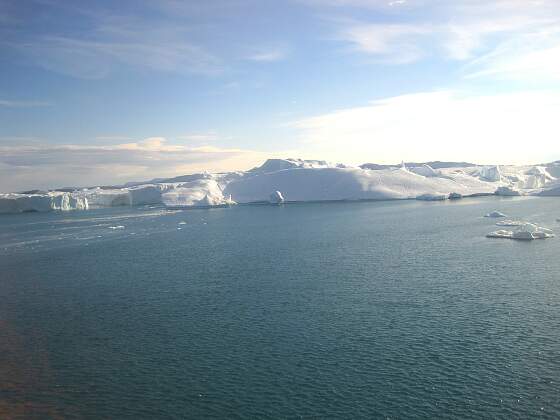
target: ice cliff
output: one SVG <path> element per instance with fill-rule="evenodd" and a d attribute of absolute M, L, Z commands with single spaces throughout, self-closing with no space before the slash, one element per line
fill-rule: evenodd
<path fill-rule="evenodd" d="M 164 205 L 171 208 L 227 206 L 236 203 L 281 203 L 286 196 L 289 201 L 379 200 L 396 199 L 416 199 L 432 201 L 482 194 L 515 195 L 560 195 L 560 162 L 555 162 L 547 165 L 531 166 L 481 166 L 457 163 L 413 163 L 397 165 L 378 165 L 370 163 L 354 167 L 317 160 L 285 159 L 269 159 L 261 166 L 247 171 L 211 174 L 207 173 L 188 175 L 167 179 L 158 179 L 144 183 L 132 183 L 119 187 L 100 187 L 60 191 L 0 194 L 0 213 L 18 213 L 30 211 L 74 210 L 105 207 L 151 205 Z"/>

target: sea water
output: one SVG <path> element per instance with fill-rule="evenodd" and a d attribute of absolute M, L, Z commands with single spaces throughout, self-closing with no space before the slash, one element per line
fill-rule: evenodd
<path fill-rule="evenodd" d="M 560 238 L 529 242 L 485 238 L 497 220 L 481 217 L 494 210 L 560 231 L 560 201 L 555 198 L 490 198 L 435 203 L 413 201 L 293 204 L 278 206 L 241 206 L 225 209 L 170 211 L 158 207 L 120 208 L 77 212 L 0 216 L 0 417 L 153 419 L 171 418 L 560 418 Z"/>

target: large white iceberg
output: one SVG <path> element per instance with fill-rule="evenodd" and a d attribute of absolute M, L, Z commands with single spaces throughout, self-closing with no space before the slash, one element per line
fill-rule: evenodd
<path fill-rule="evenodd" d="M 164 205 L 168 207 L 202 207 L 225 206 L 233 203 L 276 202 L 289 196 L 290 202 L 315 201 L 411 199 L 434 201 L 479 195 L 560 195 L 560 181 L 554 177 L 560 176 L 560 162 L 543 166 L 480 166 L 469 164 L 442 165 L 435 162 L 437 169 L 427 163 L 388 165 L 366 164 L 354 167 L 317 160 L 287 159 L 269 159 L 261 166 L 242 172 L 214 173 L 201 173 L 145 182 L 130 183 L 120 187 L 97 187 L 71 191 L 60 191 L 0 194 L 0 213 L 13 213 L 31 211 L 67 210 L 121 206 Z M 281 197 L 271 198 L 271 192 L 280 192 Z"/>
<path fill-rule="evenodd" d="M 162 201 L 165 206 L 172 208 L 199 207 L 209 207 L 230 205 L 235 203 L 230 196 L 224 196 L 223 192 L 218 183 L 212 179 L 203 179 L 184 183 L 170 190 L 162 195 Z"/>
<path fill-rule="evenodd" d="M 22 194 L 10 193 L 12 194 L 0 194 L 0 213 L 46 212 L 44 211 L 60 210 L 64 211 L 71 210 L 87 210 L 89 207 L 87 198 L 76 194 L 64 192 L 50 192 L 46 193 Z"/>

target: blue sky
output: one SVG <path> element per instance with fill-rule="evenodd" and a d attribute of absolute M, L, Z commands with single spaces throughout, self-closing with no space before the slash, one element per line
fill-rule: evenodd
<path fill-rule="evenodd" d="M 0 191 L 120 182 L 199 171 L 246 169 L 269 157 L 300 157 L 332 160 L 351 164 L 408 160 L 467 160 L 485 163 L 532 163 L 560 159 L 560 142 L 555 139 L 560 111 L 560 2 L 553 0 L 282 0 L 219 0 L 195 1 L 161 0 L 110 1 L 0 0 Z"/>

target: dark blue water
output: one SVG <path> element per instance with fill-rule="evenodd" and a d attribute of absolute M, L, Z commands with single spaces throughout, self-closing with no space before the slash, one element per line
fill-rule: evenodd
<path fill-rule="evenodd" d="M 485 198 L 443 203 L 403 202 L 310 204 L 169 212 L 158 208 L 117 209 L 59 214 L 29 214 L 0 217 L 0 417 L 153 419 L 162 418 L 560 418 L 560 238 L 525 243 L 485 238 L 496 220 L 480 217 L 495 209 L 559 230 L 560 200 L 554 198 L 526 199 Z"/>

